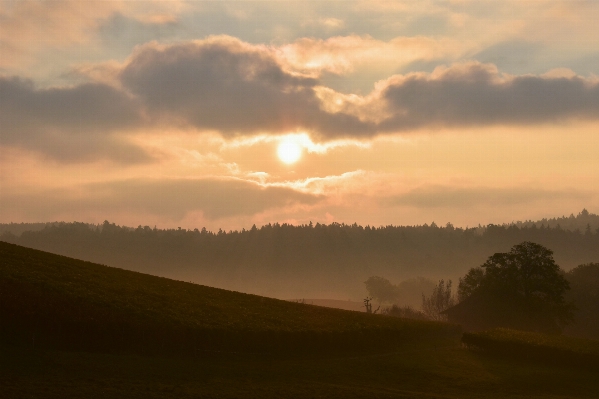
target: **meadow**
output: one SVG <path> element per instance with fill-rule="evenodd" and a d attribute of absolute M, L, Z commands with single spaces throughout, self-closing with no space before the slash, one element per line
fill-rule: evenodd
<path fill-rule="evenodd" d="M 508 397 L 593 398 L 599 389 L 596 370 L 589 367 L 574 367 L 570 364 L 497 356 L 488 351 L 472 350 L 462 343 L 460 327 L 444 323 L 419 321 L 326 308 L 222 290 L 98 265 L 0 242 L 0 384 L 3 396 L 13 398 L 39 397 L 48 398 L 80 397 L 91 398 L 117 397 L 130 398 L 389 398 L 437 397 L 454 398 L 501 398 Z"/>
<path fill-rule="evenodd" d="M 550 335 L 524 331 L 520 331 L 502 328 L 498 328 L 486 331 L 473 333 L 465 332 L 462 337 L 462 342 L 471 349 L 482 351 L 492 355 L 518 359 L 522 359 L 567 365 L 573 367 L 594 369 L 599 371 L 599 341 L 560 335 Z"/>
<path fill-rule="evenodd" d="M 63 398 L 67 397 L 98 398 L 376 398 L 596 398 L 599 387 L 596 371 L 539 362 L 524 362 L 488 356 L 465 349 L 456 341 L 434 342 L 425 340 L 399 351 L 375 354 L 338 354 L 294 356 L 278 356 L 270 354 L 205 354 L 201 356 L 149 356 L 63 351 L 35 351 L 11 348 L 2 348 L 0 359 L 0 383 L 5 398 Z"/>
<path fill-rule="evenodd" d="M 94 264 L 0 242 L 0 288 L 3 299 L 0 305 L 0 316 L 3 321 L 0 332 L 5 338 L 23 346 L 111 352 L 132 352 L 136 353 L 175 352 L 185 353 L 208 350 L 293 352 L 343 350 L 386 350 L 405 341 L 426 336 L 434 337 L 459 336 L 459 326 L 441 323 L 409 321 L 279 300 L 192 284 Z"/>

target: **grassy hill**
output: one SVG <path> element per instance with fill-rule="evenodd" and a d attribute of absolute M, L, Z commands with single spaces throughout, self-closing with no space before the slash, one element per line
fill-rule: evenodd
<path fill-rule="evenodd" d="M 413 321 L 295 303 L 223 290 L 104 266 L 0 242 L 0 332 L 6 341 L 22 346 L 133 353 L 209 351 L 305 351 L 389 349 L 423 336 L 458 337 L 459 327 L 441 323 Z"/>
<path fill-rule="evenodd" d="M 0 397 L 21 398 L 39 397 L 48 398 L 82 397 L 97 398 L 451 398 L 595 398 L 599 389 L 596 368 L 562 362 L 560 356 L 551 362 L 522 360 L 517 356 L 496 356 L 492 350 L 468 350 L 459 343 L 459 328 L 448 324 L 407 320 L 283 301 L 211 288 L 98 265 L 0 242 Z M 505 334 L 489 333 L 473 346 L 506 342 L 517 345 L 551 347 L 576 353 L 597 352 L 597 342 L 532 336 L 515 332 Z"/>

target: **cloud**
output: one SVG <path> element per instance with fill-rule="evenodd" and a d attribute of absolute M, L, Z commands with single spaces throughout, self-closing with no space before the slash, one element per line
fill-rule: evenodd
<path fill-rule="evenodd" d="M 24 0 L 16 2 L 0 1 L 0 45 L 2 49 L 13 49 L 9 56 L 0 57 L 0 66 L 18 66 L 24 59 L 28 59 L 32 53 L 41 51 L 45 48 L 61 48 L 85 42 L 89 37 L 97 20 L 108 16 L 116 9 L 120 8 L 121 3 L 117 1 L 101 1 L 87 2 L 86 7 L 79 1 L 70 0 L 52 1 L 43 1 Z"/>
<path fill-rule="evenodd" d="M 142 151 L 126 143 L 122 138 L 111 134 L 115 131 L 138 126 L 142 120 L 139 107 L 134 100 L 124 93 L 104 84 L 84 84 L 74 87 L 39 89 L 35 88 L 32 82 L 13 77 L 0 77 L 0 136 L 2 144 L 31 149 L 58 160 L 87 160 L 107 157 L 123 161 L 137 161 L 147 158 Z"/>
<path fill-rule="evenodd" d="M 462 209 L 475 206 L 495 206 L 530 205 L 535 202 L 560 201 L 567 199 L 592 199 L 592 193 L 578 190 L 556 190 L 521 187 L 503 188 L 481 187 L 454 187 L 439 185 L 426 185 L 398 195 L 387 198 L 384 202 L 391 205 L 405 205 L 420 208 L 453 208 Z"/>
<path fill-rule="evenodd" d="M 328 31 L 332 31 L 340 29 L 344 27 L 344 21 L 341 19 L 330 17 L 326 18 L 320 17 L 322 18 L 311 18 L 301 23 L 302 28 L 309 27 L 321 27 Z"/>
<path fill-rule="evenodd" d="M 474 62 L 438 68 L 430 74 L 417 73 L 393 77 L 388 80 L 381 91 L 382 97 L 393 114 L 379 125 L 379 130 L 398 131 L 429 127 L 454 127 L 500 125 L 520 125 L 541 124 L 572 119 L 596 120 L 599 116 L 599 84 L 595 81 L 578 77 L 543 77 L 530 75 L 510 76 L 501 74 L 494 65 Z"/>
<path fill-rule="evenodd" d="M 323 110 L 314 89 L 318 82 L 312 78 L 288 71 L 280 64 L 270 48 L 263 46 L 253 46 L 230 37 L 213 37 L 202 41 L 171 45 L 148 44 L 142 47 L 130 58 L 120 75 L 123 85 L 142 100 L 151 114 L 158 118 L 170 120 L 172 124 L 190 125 L 200 129 L 214 129 L 227 136 L 268 132 L 277 133 L 305 130 L 328 136 L 342 135 L 346 132 L 358 134 L 369 129 L 368 124 L 361 121 L 355 116 L 341 113 L 329 113 Z"/>
<path fill-rule="evenodd" d="M 472 62 L 437 68 L 431 73 L 414 73 L 394 76 L 378 83 L 374 91 L 367 96 L 341 94 L 319 84 L 317 80 L 288 69 L 279 59 L 274 48 L 250 45 L 230 37 L 214 37 L 203 41 L 168 46 L 153 44 L 142 47 L 130 58 L 121 75 L 123 84 L 143 101 L 154 115 L 201 129 L 216 130 L 227 136 L 267 133 L 284 133 L 304 130 L 323 140 L 353 137 L 362 138 L 423 128 L 500 125 L 516 125 L 539 124 L 574 118 L 596 119 L 599 114 L 599 86 L 596 82 L 576 76 L 562 77 L 525 75 L 515 76 L 501 74 L 494 65 Z"/>
<path fill-rule="evenodd" d="M 361 170 L 356 171 L 348 172 L 338 175 L 333 175 L 322 177 L 312 177 L 300 180 L 270 183 L 267 184 L 272 187 L 288 187 L 306 193 L 313 193 L 319 195 L 342 194 L 356 194 L 356 186 L 364 185 L 364 181 L 368 177 L 367 173 Z"/>
<path fill-rule="evenodd" d="M 388 73 L 384 76 L 389 76 L 389 71 L 395 71 L 401 67 L 417 61 L 427 61 L 447 58 L 456 59 L 460 55 L 465 52 L 470 44 L 450 39 L 434 39 L 422 36 L 408 37 L 397 37 L 387 41 L 378 40 L 368 36 L 348 35 L 350 36 L 337 36 L 325 39 L 301 38 L 289 44 L 279 47 L 282 54 L 281 62 L 289 65 L 296 70 L 309 73 L 313 76 L 318 76 L 326 72 L 337 74 L 348 74 L 358 69 L 367 74 L 374 69 Z"/>
<path fill-rule="evenodd" d="M 100 60 L 124 59 L 135 45 L 157 37 L 175 35 L 178 18 L 187 8 L 185 0 L 153 0 L 135 1 L 113 0 L 20 0 L 18 1 L 0 1 L 0 71 L 10 75 L 18 75 L 36 79 L 46 85 L 54 83 L 57 78 L 57 71 L 63 71 L 81 62 L 96 62 Z"/>
<path fill-rule="evenodd" d="M 253 182 L 235 179 L 165 179 L 161 180 L 139 179 L 86 184 L 73 189 L 53 189 L 40 192 L 12 194 L 6 192 L 2 196 L 2 219 L 53 220 L 64 215 L 76 215 L 82 220 L 90 220 L 90 214 L 109 215 L 115 212 L 124 212 L 133 215 L 149 215 L 166 217 L 173 221 L 179 221 L 191 213 L 201 213 L 205 219 L 214 220 L 235 216 L 248 216 L 274 208 L 279 208 L 296 204 L 313 204 L 319 201 L 319 196 L 298 192 L 289 188 L 275 187 L 265 187 Z M 16 218 L 6 217 L 10 214 Z"/>
<path fill-rule="evenodd" d="M 149 43 L 140 47 L 123 63 L 100 64 L 96 69 L 88 64 L 78 73 L 101 77 L 102 81 L 66 87 L 37 88 L 29 81 L 17 78 L 0 77 L 0 116 L 2 144 L 30 149 L 59 160 L 91 160 L 105 158 L 129 162 L 147 159 L 142 150 L 129 143 L 128 135 L 143 128 L 154 131 L 174 131 L 179 129 L 198 132 L 216 131 L 226 139 L 307 132 L 317 143 L 347 139 L 364 140 L 378 135 L 407 133 L 422 129 L 439 129 L 477 126 L 536 125 L 578 119 L 599 120 L 599 82 L 557 70 L 544 75 L 508 75 L 499 72 L 495 65 L 476 62 L 461 63 L 436 68 L 433 72 L 396 75 L 378 82 L 372 92 L 366 96 L 340 93 L 323 85 L 318 79 L 281 60 L 286 54 L 277 47 L 249 44 L 229 36 L 217 36 L 197 41 L 168 44 Z M 334 59 L 336 52 L 349 51 L 338 48 L 328 54 Z"/>

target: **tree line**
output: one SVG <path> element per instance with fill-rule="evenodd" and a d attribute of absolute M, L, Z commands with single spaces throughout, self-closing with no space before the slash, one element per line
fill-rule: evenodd
<path fill-rule="evenodd" d="M 480 265 L 491 253 L 508 251 L 517 242 L 532 241 L 553 249 L 557 263 L 566 270 L 599 259 L 599 234 L 595 231 L 565 230 L 560 227 L 501 225 L 490 225 L 483 228 L 457 228 L 450 224 L 439 226 L 434 223 L 416 226 L 364 226 L 334 223 L 294 225 L 274 223 L 239 231 L 209 231 L 205 229 L 159 229 L 147 226 L 125 227 L 107 221 L 100 225 L 77 223 L 54 223 L 36 231 L 24 231 L 19 236 L 6 231 L 0 236 L 0 240 L 97 263 L 208 285 L 281 298 L 363 298 L 362 282 L 370 276 L 379 275 L 398 281 L 425 276 L 432 279 L 449 278 L 456 280 L 471 268 Z"/>

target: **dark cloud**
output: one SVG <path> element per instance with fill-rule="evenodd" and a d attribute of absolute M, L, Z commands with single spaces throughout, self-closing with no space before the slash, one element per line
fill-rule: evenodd
<path fill-rule="evenodd" d="M 90 209 L 96 214 L 111 214 L 115 209 L 133 215 L 148 215 L 165 216 L 174 221 L 179 221 L 191 212 L 202 212 L 205 218 L 213 220 L 234 216 L 251 215 L 275 208 L 296 204 L 312 204 L 319 201 L 319 196 L 301 193 L 289 188 L 273 187 L 264 187 L 252 182 L 232 179 L 201 179 L 153 180 L 133 179 L 131 180 L 89 184 L 77 188 L 86 194 L 76 194 L 66 189 L 55 189 L 25 194 L 5 194 L 2 198 L 2 212 L 8 214 L 25 214 L 30 218 L 36 218 L 40 220 L 50 220 L 66 213 L 88 219 Z"/>
<path fill-rule="evenodd" d="M 125 143 L 111 133 L 119 129 L 134 127 L 141 122 L 139 106 L 126 94 L 106 85 L 98 84 L 85 84 L 73 87 L 41 89 L 35 88 L 32 82 L 16 78 L 0 77 L 0 137 L 3 145 L 22 147 L 35 150 L 53 158 L 61 160 L 84 160 L 108 157 L 124 161 L 137 161 L 146 158 L 142 151 Z"/>
<path fill-rule="evenodd" d="M 200 128 L 217 130 L 226 135 L 247 134 L 267 131 L 284 133 L 300 129 L 309 130 L 325 136 L 363 134 L 372 128 L 354 116 L 340 113 L 333 114 L 323 111 L 313 89 L 318 82 L 313 79 L 294 75 L 284 70 L 269 51 L 250 46 L 232 38 L 215 38 L 204 41 L 163 47 L 148 45 L 135 54 L 121 74 L 123 85 L 144 101 L 153 116 L 160 118 L 168 118 Z"/>
<path fill-rule="evenodd" d="M 578 190 L 548 190 L 522 187 L 506 188 L 472 187 L 461 188 L 437 185 L 431 185 L 414 189 L 404 194 L 388 198 L 385 202 L 390 205 L 406 205 L 421 208 L 460 208 L 485 205 L 492 206 L 529 205 L 537 201 L 558 201 L 566 199 L 589 199 L 593 196 L 589 193 Z"/>
<path fill-rule="evenodd" d="M 133 57 L 121 74 L 123 84 L 142 100 L 156 117 L 169 116 L 173 120 L 200 128 L 215 129 L 226 135 L 249 134 L 266 131 L 283 132 L 304 129 L 323 139 L 346 137 L 366 137 L 381 133 L 390 133 L 426 127 L 449 127 L 494 125 L 537 124 L 572 118 L 596 119 L 599 114 L 599 85 L 579 77 L 553 78 L 528 75 L 512 77 L 504 76 L 492 65 L 478 63 L 460 64 L 428 74 L 420 73 L 390 78 L 380 97 L 369 104 L 376 109 L 385 109 L 389 116 L 377 124 L 360 121 L 349 108 L 335 113 L 325 112 L 314 91 L 317 81 L 288 73 L 277 61 L 269 51 L 243 43 L 235 39 L 223 37 L 199 42 L 160 47 L 155 45 L 146 46 Z"/>
<path fill-rule="evenodd" d="M 415 74 L 393 83 L 392 79 L 382 94 L 388 104 L 388 108 L 394 115 L 380 124 L 379 129 L 386 131 L 406 130 L 423 127 L 447 127 L 466 126 L 539 124 L 572 118 L 595 119 L 599 118 L 599 84 L 590 82 L 579 77 L 567 78 L 550 78 L 531 76 L 504 77 L 492 66 L 475 63 L 463 65 L 457 65 L 435 75 Z"/>
<path fill-rule="evenodd" d="M 230 37 L 212 37 L 205 40 L 171 45 L 146 44 L 136 51 L 117 74 L 123 89 L 97 83 L 57 88 L 36 88 L 31 82 L 15 78 L 0 77 L 0 136 L 3 146 L 15 146 L 34 150 L 59 160 L 84 160 L 107 158 L 130 163 L 148 158 L 142 150 L 127 144 L 123 133 L 128 129 L 189 127 L 217 131 L 228 137 L 261 133 L 285 133 L 304 130 L 321 140 L 349 137 L 371 137 L 377 134 L 389 134 L 419 129 L 474 126 L 540 124 L 575 118 L 593 120 L 599 119 L 599 83 L 579 77 L 555 78 L 528 75 L 504 76 L 492 65 L 476 63 L 459 64 L 429 72 L 394 76 L 379 84 L 379 90 L 368 97 L 366 105 L 343 103 L 337 112 L 324 111 L 332 108 L 322 104 L 316 93 L 317 80 L 289 72 L 280 62 L 274 49 L 252 45 Z M 371 113 L 384 117 L 376 122 L 364 122 Z"/>

